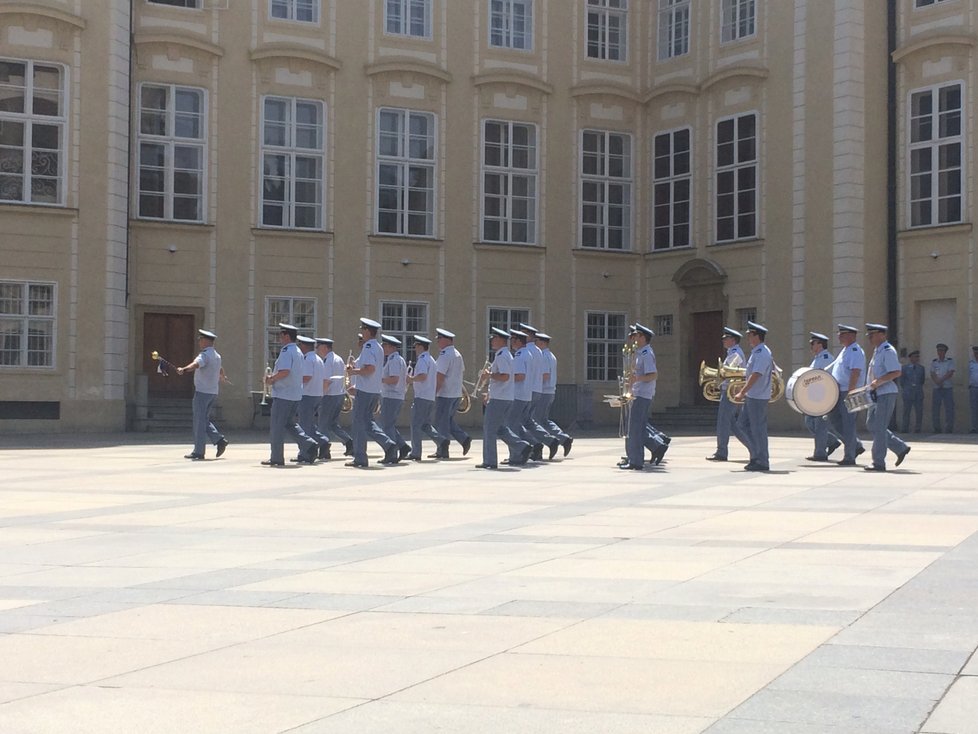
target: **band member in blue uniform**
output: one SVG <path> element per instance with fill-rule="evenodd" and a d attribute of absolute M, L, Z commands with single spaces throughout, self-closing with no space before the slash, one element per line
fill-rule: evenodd
<path fill-rule="evenodd" d="M 896 467 L 903 462 L 910 450 L 909 446 L 899 437 L 888 429 L 889 424 L 895 410 L 898 391 L 896 380 L 901 376 L 901 366 L 896 351 L 887 340 L 888 326 L 876 323 L 866 323 L 867 337 L 874 350 L 868 369 L 868 387 L 875 395 L 875 403 L 869 407 L 867 415 L 867 428 L 873 433 L 872 458 L 872 465 L 864 468 L 868 471 L 886 471 L 885 461 L 888 448 L 897 455 Z"/>
<path fill-rule="evenodd" d="M 773 355 L 765 343 L 767 328 L 760 324 L 748 320 L 747 327 L 748 340 L 751 349 L 746 368 L 745 383 L 736 396 L 736 400 L 743 400 L 744 406 L 739 419 L 740 426 L 749 440 L 750 459 L 744 470 L 765 472 L 770 470 L 767 419 L 768 406 L 772 393 L 772 375 L 774 368 Z"/>

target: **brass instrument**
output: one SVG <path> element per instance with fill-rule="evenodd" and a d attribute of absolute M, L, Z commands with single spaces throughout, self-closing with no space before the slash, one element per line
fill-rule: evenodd
<path fill-rule="evenodd" d="M 708 367 L 704 361 L 701 362 L 701 366 L 699 372 L 699 384 L 703 389 L 703 394 L 706 399 L 713 402 L 720 402 L 722 391 L 722 378 L 719 376 L 723 366 L 718 358 L 718 363 L 716 368 Z"/>
<path fill-rule="evenodd" d="M 157 371 L 165 377 L 169 376 L 169 370 L 171 367 L 176 368 L 176 366 L 168 360 L 161 356 L 158 351 L 155 350 L 151 352 L 151 359 L 159 363 L 157 369 Z"/>
<path fill-rule="evenodd" d="M 741 405 L 744 401 L 735 397 L 746 382 L 746 367 L 722 366 L 718 371 L 721 378 L 729 381 L 727 392 L 728 399 L 735 404 Z M 776 402 L 784 396 L 785 386 L 782 369 L 775 364 L 771 374 L 772 388 L 772 395 L 768 403 Z"/>
<path fill-rule="evenodd" d="M 263 387 L 262 392 L 262 400 L 260 404 L 262 406 L 268 406 L 270 402 L 271 385 L 266 378 L 270 377 L 273 373 L 272 367 L 266 366 L 262 383 Z"/>
<path fill-rule="evenodd" d="M 489 370 L 491 366 L 491 362 L 489 357 L 487 357 L 480 371 L 475 383 L 465 382 L 465 384 L 471 385 L 472 389 L 470 393 L 470 398 L 481 400 L 488 394 L 488 387 L 490 380 Z"/>
<path fill-rule="evenodd" d="M 611 407 L 620 409 L 620 436 L 624 437 L 626 433 L 627 421 L 626 411 L 632 398 L 631 388 L 637 345 L 629 338 L 622 346 L 622 365 L 621 374 L 618 379 L 619 390 L 617 395 L 604 395 L 604 402 L 608 403 Z"/>
<path fill-rule="evenodd" d="M 352 350 L 350 350 L 346 364 L 348 369 L 344 373 L 344 396 L 341 409 L 341 413 L 346 414 L 350 413 L 353 408 L 353 397 L 350 392 L 352 382 L 349 370 L 353 368 L 354 359 Z"/>
<path fill-rule="evenodd" d="M 469 393 L 463 389 L 463 392 L 460 400 L 459 405 L 456 411 L 459 414 L 466 414 L 471 408 L 471 397 Z"/>

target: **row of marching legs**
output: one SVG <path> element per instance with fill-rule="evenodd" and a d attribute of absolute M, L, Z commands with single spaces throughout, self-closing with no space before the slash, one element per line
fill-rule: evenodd
<path fill-rule="evenodd" d="M 643 470 L 646 466 L 645 452 L 649 451 L 651 455 L 648 461 L 648 465 L 658 466 L 667 452 L 671 438 L 653 426 L 649 418 L 652 400 L 647 398 L 635 397 L 621 410 L 627 412 L 627 418 L 622 423 L 628 427 L 625 437 L 626 454 L 618 464 L 619 468 L 627 470 Z"/>

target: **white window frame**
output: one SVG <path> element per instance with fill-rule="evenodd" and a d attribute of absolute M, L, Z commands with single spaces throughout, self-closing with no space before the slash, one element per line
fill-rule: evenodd
<path fill-rule="evenodd" d="M 313 297 L 300 297 L 280 295 L 270 295 L 265 297 L 265 331 L 266 337 L 265 352 L 266 364 L 271 367 L 277 358 L 281 348 L 279 323 L 288 323 L 297 327 L 298 334 L 310 337 L 315 337 L 317 330 L 317 299 Z M 272 308 L 272 301 L 278 301 L 289 304 L 287 308 L 273 313 Z M 301 304 L 305 307 L 299 313 L 296 308 L 296 304 Z"/>
<path fill-rule="evenodd" d="M 24 112 L 0 111 L 0 123 L 22 125 L 22 142 L 20 146 L 0 144 L 0 173 L 2 173 L 2 156 L 4 150 L 22 150 L 20 180 L 21 192 L 19 198 L 0 198 L 0 204 L 23 204 L 35 206 L 64 207 L 68 160 L 66 145 L 69 114 L 68 105 L 68 69 L 63 64 L 41 60 L 5 57 L 0 57 L 1 62 L 25 65 L 24 80 Z M 35 149 L 33 141 L 35 126 L 53 127 L 57 129 L 57 176 L 38 175 L 38 179 L 54 179 L 56 190 L 54 201 L 33 200 L 33 160 L 35 152 L 53 150 L 49 148 Z M 34 113 L 35 88 L 34 84 L 35 66 L 48 67 L 58 70 L 60 87 L 57 91 L 59 115 L 49 115 Z M 15 178 L 17 172 L 9 172 L 8 177 Z M 0 193 L 3 187 L 3 179 L 0 177 Z"/>
<path fill-rule="evenodd" d="M 655 330 L 657 336 L 662 337 L 674 336 L 674 318 L 673 314 L 662 314 L 654 316 Z"/>
<path fill-rule="evenodd" d="M 532 323 L 532 310 L 528 307 L 513 307 L 489 305 L 486 311 L 486 322 L 487 327 L 486 334 L 487 339 L 493 327 L 502 329 L 507 331 L 511 329 L 518 328 L 518 323 Z M 499 316 L 502 312 L 506 312 L 506 316 L 503 321 L 493 316 Z"/>
<path fill-rule="evenodd" d="M 0 370 L 35 370 L 52 371 L 56 369 L 57 343 L 58 288 L 57 282 L 43 281 L 9 280 L 0 280 L 0 286 L 22 286 L 21 308 L 18 313 L 3 313 L 3 303 L 0 299 L 0 341 L 2 343 L 5 323 L 19 321 L 19 359 L 17 364 L 0 365 Z M 48 355 L 49 364 L 30 364 L 30 327 L 32 322 L 50 323 L 50 349 L 33 351 Z M 50 314 L 30 314 L 31 301 L 30 296 L 31 287 L 50 288 Z"/>
<path fill-rule="evenodd" d="M 584 373 L 586 382 L 616 382 L 622 374 L 622 348 L 627 338 L 627 314 L 623 312 L 590 310 L 585 312 L 585 326 Z M 592 345 L 600 345 L 605 366 L 593 368 L 600 371 L 598 375 L 594 377 L 590 363 Z M 602 316 L 603 323 L 601 327 L 605 333 L 600 337 L 590 337 L 591 318 Z M 621 318 L 620 334 L 610 335 L 611 328 L 618 328 L 618 324 L 610 324 L 611 317 Z"/>
<path fill-rule="evenodd" d="M 144 82 L 138 85 L 138 113 L 136 121 L 137 144 L 135 153 L 137 174 L 135 182 L 136 218 L 145 220 L 203 223 L 206 219 L 208 151 L 208 97 L 206 89 L 181 85 Z M 142 94 L 146 89 L 164 89 L 166 94 L 165 122 L 166 134 L 144 133 L 142 127 L 143 116 L 156 111 L 143 107 Z M 176 134 L 177 120 L 176 97 L 178 93 L 190 93 L 198 96 L 199 102 L 198 124 L 199 137 L 183 137 Z M 143 145 L 163 148 L 163 191 L 143 190 L 142 169 L 159 170 L 156 166 L 145 164 L 143 158 Z M 181 175 L 197 175 L 199 184 L 197 195 L 176 194 L 176 176 Z M 198 152 L 199 168 L 177 168 L 177 149 L 194 149 Z M 176 199 L 192 199 L 197 201 L 197 216 L 192 218 L 174 215 L 174 204 Z M 163 211 L 161 216 L 144 213 L 142 207 L 142 196 L 163 198 Z M 194 113 L 180 113 L 186 116 L 194 116 Z"/>
<path fill-rule="evenodd" d="M 716 168 L 714 178 L 714 243 L 721 244 L 759 238 L 760 208 L 761 195 L 760 164 L 760 114 L 754 110 L 735 115 L 718 118 L 714 127 L 714 163 Z M 733 202 L 733 213 L 723 219 L 733 218 L 733 237 L 720 239 L 720 176 L 728 173 L 733 173 L 734 187 L 731 194 Z M 741 234 L 740 220 L 742 216 L 740 205 L 740 194 L 751 189 L 741 186 L 740 178 L 741 172 L 753 168 L 753 180 L 754 204 L 752 232 L 745 234 Z M 738 143 L 741 120 L 751 117 L 754 121 L 754 154 L 752 159 L 740 160 Z M 719 165 L 720 148 L 719 131 L 722 123 L 733 121 L 734 125 L 733 137 L 734 159 L 733 164 Z"/>
<path fill-rule="evenodd" d="M 485 119 L 482 124 L 481 157 L 481 187 L 480 236 L 482 241 L 509 244 L 536 244 L 537 240 L 539 196 L 539 161 L 538 127 L 532 123 L 494 119 Z M 522 168 L 514 165 L 514 130 L 518 127 L 529 130 L 528 157 L 528 168 Z M 500 145 L 502 159 L 499 165 L 491 165 L 487 162 L 489 125 L 503 126 L 505 136 Z M 490 196 L 487 185 L 488 177 L 498 177 L 499 182 L 498 193 L 491 194 L 492 198 L 500 202 L 499 215 L 491 216 L 487 213 Z M 514 203 L 520 199 L 528 200 L 526 220 L 515 219 L 513 213 Z M 525 179 L 530 195 L 519 198 L 514 192 L 514 184 Z M 513 236 L 514 223 L 526 225 L 526 237 L 522 239 Z M 487 232 L 490 221 L 497 222 L 499 226 L 499 237 L 490 237 Z"/>
<path fill-rule="evenodd" d="M 580 179 L 578 217 L 579 230 L 578 234 L 580 246 L 587 249 L 622 251 L 633 250 L 632 242 L 634 201 L 634 186 L 633 137 L 630 133 L 586 128 L 581 130 L 579 163 Z M 609 215 L 612 210 L 609 193 L 618 185 L 625 191 L 620 207 L 624 212 L 621 225 L 622 241 L 620 247 L 609 247 L 609 235 L 615 228 L 609 222 Z M 627 165 L 627 175 L 614 176 L 609 173 L 611 158 L 609 147 L 612 136 L 619 137 L 627 144 L 627 150 L 622 157 Z M 585 141 L 588 135 L 602 136 L 603 151 L 597 151 L 603 173 L 587 173 L 585 169 L 586 156 Z M 593 201 L 585 201 L 585 192 L 590 185 L 601 187 L 601 198 Z M 597 207 L 600 215 L 596 222 L 586 223 L 584 213 L 587 206 Z M 585 232 L 590 228 L 595 228 L 597 244 L 585 244 Z"/>
<path fill-rule="evenodd" d="M 721 0 L 721 23 L 720 33 L 721 43 L 732 43 L 755 36 L 757 31 L 757 0 Z"/>
<path fill-rule="evenodd" d="M 326 209 L 326 107 L 322 100 L 276 95 L 263 95 L 260 99 L 260 138 L 259 169 L 261 173 L 258 219 L 261 228 L 301 230 L 306 231 L 323 231 L 326 227 L 325 215 Z M 269 123 L 266 112 L 268 102 L 287 103 L 284 145 L 266 143 L 266 127 Z M 301 125 L 297 120 L 297 110 L 300 104 L 315 107 L 317 114 L 315 128 L 317 139 L 317 147 L 300 147 L 297 143 L 299 127 L 309 128 L 309 125 Z M 266 178 L 273 180 L 281 179 L 285 181 L 284 199 L 266 199 Z M 297 177 L 297 161 L 308 160 L 317 161 L 319 178 Z M 319 191 L 315 201 L 297 201 L 297 186 L 301 183 L 318 185 Z M 281 175 L 269 176 L 265 168 L 266 156 L 285 158 L 286 166 Z M 312 226 L 296 224 L 297 208 L 316 210 L 316 221 Z M 282 207 L 283 216 L 281 224 L 266 221 L 265 211 L 266 201 L 268 206 Z"/>
<path fill-rule="evenodd" d="M 319 25 L 321 14 L 321 0 L 268 0 L 268 19 L 274 21 L 286 21 Z M 307 7 L 311 12 L 312 17 L 310 19 L 298 18 L 300 7 Z M 275 6 L 284 7 L 286 15 L 283 17 L 274 15 Z"/>
<path fill-rule="evenodd" d="M 502 48 L 528 52 L 533 50 L 534 20 L 534 0 L 488 0 L 488 43 L 491 48 Z M 521 34 L 516 30 L 516 8 L 521 6 L 524 10 L 524 28 Z"/>
<path fill-rule="evenodd" d="M 430 40 L 432 36 L 432 0 L 383 0 L 383 28 L 386 35 L 400 36 Z M 411 10 L 417 7 L 421 7 L 424 14 L 422 34 L 412 32 Z M 400 17 L 393 20 L 397 25 L 396 29 L 391 29 L 391 18 L 390 11 L 393 6 L 397 6 Z"/>
<path fill-rule="evenodd" d="M 626 62 L 628 58 L 628 37 L 629 31 L 628 0 L 586 0 L 585 13 L 585 57 L 593 59 L 620 62 Z M 614 45 L 611 40 L 612 18 L 619 20 L 619 41 Z M 593 26 L 598 36 L 594 42 L 595 46 L 592 52 L 591 32 Z"/>
<path fill-rule="evenodd" d="M 658 60 L 663 61 L 688 54 L 690 50 L 690 38 L 692 22 L 690 0 L 658 0 L 659 4 L 658 17 Z"/>
<path fill-rule="evenodd" d="M 963 80 L 956 80 L 911 90 L 907 95 L 907 134 L 906 219 L 911 229 L 956 224 L 966 220 L 967 193 L 965 131 L 968 121 L 965 116 L 968 110 L 965 84 Z M 941 92 L 957 86 L 960 105 L 956 110 L 958 120 L 958 134 L 940 137 L 942 115 L 953 115 L 955 110 L 940 111 Z M 913 140 L 915 123 L 914 108 L 914 98 L 919 95 L 929 95 L 931 99 L 931 112 L 927 115 L 931 133 L 931 138 L 917 142 Z M 941 194 L 942 173 L 958 170 L 957 186 L 958 194 Z M 948 146 L 958 146 L 958 165 L 941 165 L 941 150 Z M 929 153 L 930 171 L 914 172 L 914 157 L 923 152 Z M 954 218 L 941 215 L 941 202 L 958 199 L 958 216 Z M 931 193 L 927 196 L 915 196 L 915 179 L 926 179 Z M 915 213 L 915 205 L 919 202 L 927 202 L 930 215 L 924 220 Z"/>
<path fill-rule="evenodd" d="M 382 107 L 377 109 L 375 144 L 374 229 L 375 235 L 417 238 L 434 238 L 437 232 L 438 190 L 438 118 L 434 113 L 404 108 Z M 397 184 L 382 186 L 397 192 L 398 208 L 383 210 L 397 215 L 397 231 L 381 230 L 381 168 L 391 165 L 397 169 Z M 431 158 L 413 158 L 410 153 L 411 137 L 411 121 L 415 116 L 428 119 L 430 133 L 424 137 L 430 138 Z M 381 136 L 385 132 L 380 128 L 383 115 L 392 113 L 401 116 L 398 145 L 399 153 L 395 155 L 382 154 Z M 425 233 L 410 232 L 412 217 L 417 217 L 420 210 L 409 210 L 411 189 L 418 191 L 430 191 L 430 208 L 424 213 L 427 219 Z M 421 189 L 409 186 L 409 173 L 416 168 L 429 168 L 430 189 Z"/>
<path fill-rule="evenodd" d="M 679 128 L 663 131 L 653 136 L 651 153 L 652 159 L 652 200 L 650 205 L 652 220 L 651 224 L 652 240 L 651 247 L 652 251 L 662 251 L 693 246 L 692 235 L 693 169 L 693 131 L 691 126 L 684 126 Z M 660 187 L 668 187 L 668 243 L 660 246 L 659 233 L 662 228 L 658 223 L 657 215 L 659 210 L 658 195 Z M 658 176 L 657 165 L 659 158 L 656 154 L 658 139 L 665 136 L 669 137 L 669 148 L 668 161 L 669 173 L 662 177 Z M 685 172 L 676 173 L 677 166 L 675 141 L 677 135 L 684 132 L 688 133 L 686 154 L 688 162 Z M 684 202 L 686 206 L 686 242 L 677 244 L 677 210 Z M 677 185 L 686 184 L 687 194 L 685 201 L 676 198 Z"/>
<path fill-rule="evenodd" d="M 407 362 L 411 362 L 415 359 L 411 338 L 414 334 L 425 335 L 429 334 L 430 314 L 430 304 L 422 301 L 381 300 L 379 306 L 381 317 L 382 330 L 384 334 L 397 337 L 402 343 L 398 350 Z M 409 328 L 409 319 L 418 319 L 418 316 L 408 316 L 408 308 L 422 309 L 424 314 L 420 317 L 421 325 L 416 328 Z M 389 314 L 387 310 L 396 310 L 400 310 L 400 314 Z"/>

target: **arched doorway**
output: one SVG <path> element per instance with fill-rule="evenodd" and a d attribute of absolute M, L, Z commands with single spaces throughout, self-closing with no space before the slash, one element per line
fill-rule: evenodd
<path fill-rule="evenodd" d="M 679 331 L 682 341 L 680 352 L 680 405 L 707 404 L 697 380 L 701 360 L 713 365 L 723 353 L 720 337 L 727 314 L 727 297 L 723 289 L 728 276 L 720 265 L 711 260 L 695 258 L 679 267 L 673 277 L 673 281 L 682 291 L 679 312 Z"/>

